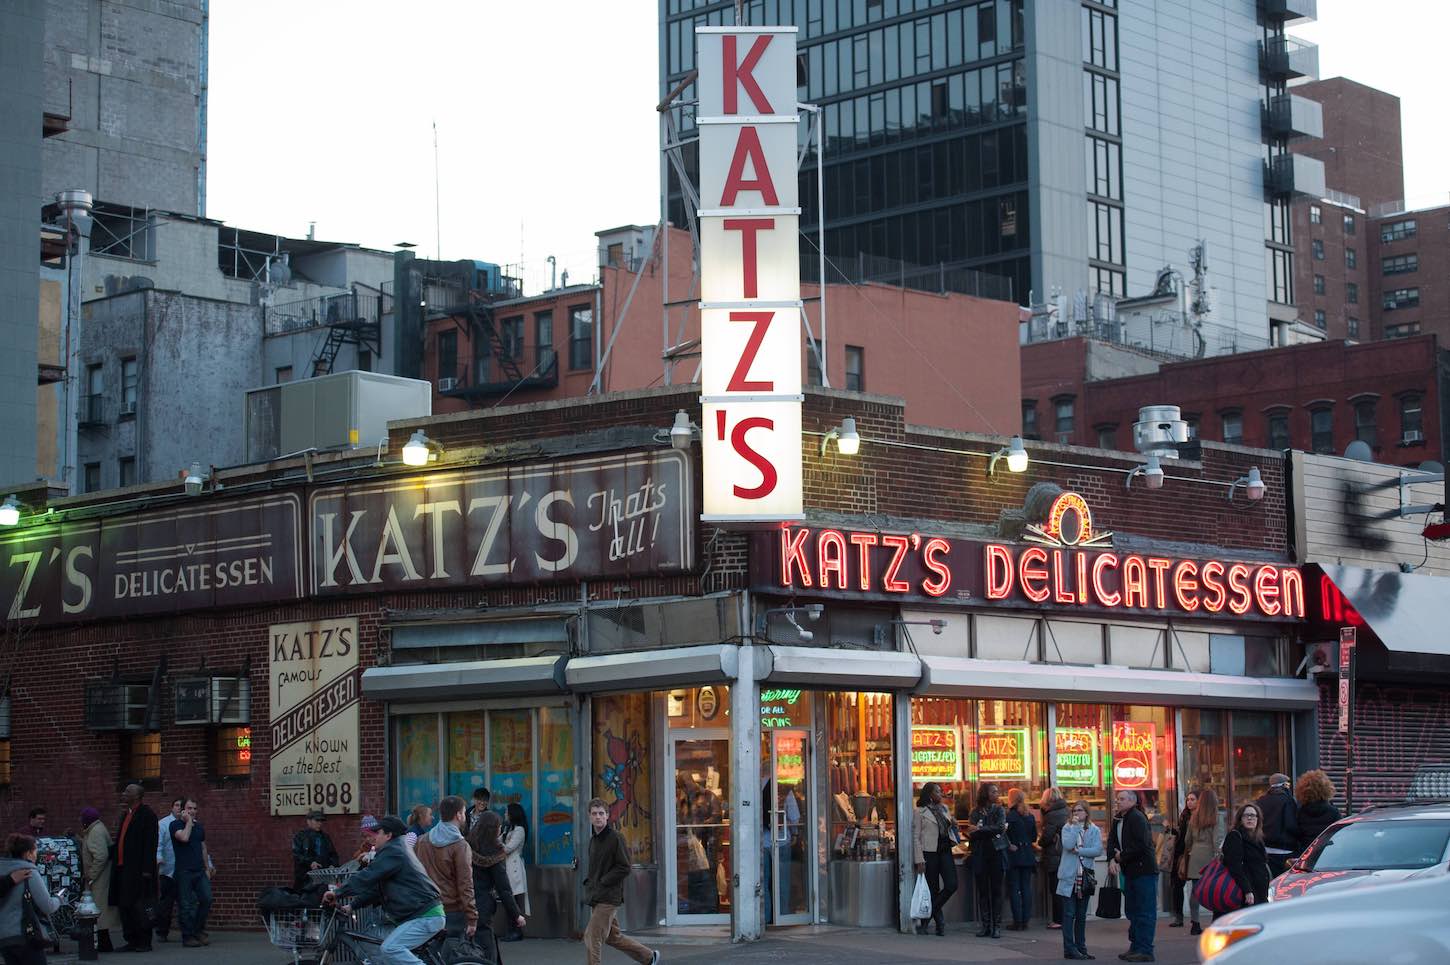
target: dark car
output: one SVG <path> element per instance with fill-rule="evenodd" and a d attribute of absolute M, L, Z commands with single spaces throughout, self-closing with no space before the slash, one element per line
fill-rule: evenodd
<path fill-rule="evenodd" d="M 1447 873 L 1446 863 L 1450 861 L 1450 801 L 1423 802 L 1377 807 L 1342 819 L 1328 827 L 1290 867 L 1270 884 L 1269 901 L 1281 901 L 1304 894 Z"/>

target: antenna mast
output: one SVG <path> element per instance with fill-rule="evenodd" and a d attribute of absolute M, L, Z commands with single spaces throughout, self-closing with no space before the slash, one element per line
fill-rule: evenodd
<path fill-rule="evenodd" d="M 432 121 L 435 168 L 435 259 L 441 261 L 441 212 L 439 178 L 439 149 L 436 119 Z"/>

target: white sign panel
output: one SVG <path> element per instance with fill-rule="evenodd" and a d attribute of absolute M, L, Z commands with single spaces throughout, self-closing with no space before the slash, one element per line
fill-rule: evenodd
<path fill-rule="evenodd" d="M 358 620 L 351 618 L 273 625 L 269 629 L 269 666 L 271 721 L 271 814 L 296 816 L 316 809 L 337 815 L 359 811 L 360 772 L 359 713 L 361 672 L 358 643 Z"/>
<path fill-rule="evenodd" d="M 792 27 L 703 27 L 698 29 L 701 271 L 702 275 L 702 381 L 703 519 L 715 521 L 757 521 L 802 518 L 800 297 L 796 160 L 796 29 Z"/>

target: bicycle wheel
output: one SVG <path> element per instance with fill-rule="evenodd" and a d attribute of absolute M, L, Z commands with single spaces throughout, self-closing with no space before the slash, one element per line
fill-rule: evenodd
<path fill-rule="evenodd" d="M 50 915 L 51 921 L 57 932 L 63 937 L 70 937 L 75 927 L 75 907 L 69 904 L 63 903 Z"/>

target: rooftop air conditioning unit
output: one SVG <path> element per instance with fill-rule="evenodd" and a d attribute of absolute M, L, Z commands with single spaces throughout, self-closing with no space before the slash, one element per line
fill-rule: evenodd
<path fill-rule="evenodd" d="M 1423 430 L 1405 430 L 1402 435 L 1402 443 L 1407 444 L 1424 442 Z"/>
<path fill-rule="evenodd" d="M 1142 455 L 1156 455 L 1162 458 L 1179 458 L 1178 444 L 1188 442 L 1188 425 L 1181 417 L 1180 408 L 1171 404 L 1140 407 L 1139 421 L 1134 424 L 1133 431 L 1134 446 Z"/>
<path fill-rule="evenodd" d="M 440 393 L 454 390 L 457 386 L 458 379 L 449 377 L 447 378 L 441 378 L 437 380 L 437 388 Z"/>

